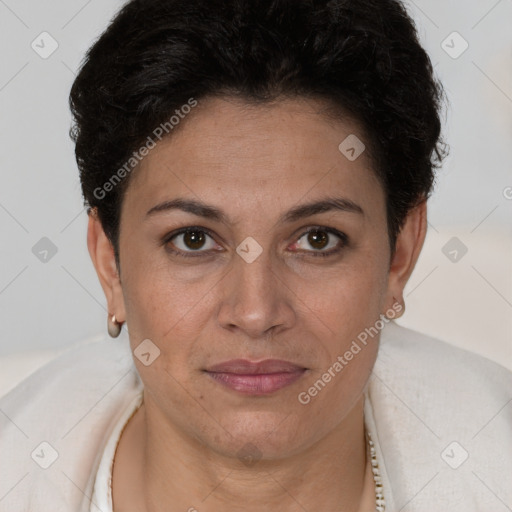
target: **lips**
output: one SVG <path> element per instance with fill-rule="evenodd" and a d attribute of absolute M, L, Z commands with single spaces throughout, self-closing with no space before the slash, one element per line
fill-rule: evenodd
<path fill-rule="evenodd" d="M 237 359 L 220 363 L 207 369 L 208 372 L 223 373 L 230 373 L 248 375 L 282 373 L 290 373 L 304 368 L 287 361 L 275 359 L 269 359 L 258 362 L 253 362 L 243 359 Z"/>
<path fill-rule="evenodd" d="M 223 385 L 233 390 L 244 394 L 255 395 L 262 395 L 272 393 L 291 384 L 301 377 L 306 372 L 306 368 L 297 365 L 288 361 L 273 359 L 269 359 L 257 362 L 241 359 L 237 359 L 220 363 L 212 366 L 205 371 L 213 379 Z"/>

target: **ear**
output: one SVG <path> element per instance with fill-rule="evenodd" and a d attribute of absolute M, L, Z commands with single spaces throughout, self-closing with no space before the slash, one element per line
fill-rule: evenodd
<path fill-rule="evenodd" d="M 113 247 L 104 231 L 95 209 L 91 209 L 89 213 L 89 218 L 87 238 L 87 243 L 89 252 L 107 301 L 109 316 L 115 315 L 118 322 L 124 322 L 126 319 L 123 294 L 119 275 L 115 259 Z"/>
<path fill-rule="evenodd" d="M 397 238 L 395 253 L 390 265 L 386 301 L 388 309 L 398 302 L 404 306 L 403 290 L 413 271 L 424 243 L 427 229 L 427 200 L 425 199 L 410 211 L 400 232 Z"/>

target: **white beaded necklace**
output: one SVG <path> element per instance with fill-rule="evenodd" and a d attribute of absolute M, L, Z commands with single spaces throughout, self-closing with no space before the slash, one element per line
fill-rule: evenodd
<path fill-rule="evenodd" d="M 385 512 L 385 502 L 383 490 L 382 479 L 380 473 L 377 459 L 376 455 L 376 451 L 369 431 L 367 431 L 368 441 L 370 452 L 371 461 L 373 477 L 375 483 L 376 503 L 376 512 Z"/>

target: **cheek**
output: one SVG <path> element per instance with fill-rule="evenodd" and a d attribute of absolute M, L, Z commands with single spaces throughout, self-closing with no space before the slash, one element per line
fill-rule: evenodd
<path fill-rule="evenodd" d="M 315 279 L 303 279 L 293 288 L 295 293 L 301 300 L 297 302 L 298 307 L 303 302 L 305 318 L 310 318 L 310 324 L 316 320 L 318 329 L 329 339 L 336 350 L 342 349 L 349 339 L 356 336 L 363 330 L 376 321 L 381 313 L 385 298 L 387 275 L 385 267 L 371 255 L 366 257 L 361 253 L 353 255 L 337 268 L 323 274 L 318 274 Z"/>
<path fill-rule="evenodd" d="M 128 278 L 123 285 L 131 348 L 134 354 L 134 362 L 146 390 L 160 410 L 165 411 L 179 410 L 183 413 L 195 407 L 188 393 L 190 377 L 190 359 L 202 326 L 201 313 L 205 305 L 200 299 L 205 295 L 201 285 L 185 286 L 168 274 L 166 269 L 147 266 L 143 268 L 131 268 Z M 158 355 L 150 365 L 146 365 L 137 355 L 137 348 L 143 340 L 148 340 L 155 344 Z"/>
<path fill-rule="evenodd" d="M 196 360 L 201 333 L 208 330 L 207 323 L 211 320 L 212 310 L 212 294 L 208 293 L 217 280 L 207 280 L 185 281 L 169 271 L 170 266 L 148 264 L 141 267 L 131 268 L 123 285 L 123 289 L 132 350 L 135 356 L 137 347 L 144 340 L 148 339 L 158 347 L 159 354 L 157 359 L 148 367 L 134 357 L 138 372 L 146 388 L 160 395 L 161 400 L 171 400 L 174 407 L 180 403 L 184 408 L 187 403 L 186 395 L 182 397 L 181 385 L 189 383 L 191 378 L 190 370 Z M 171 389 L 173 399 L 168 396 Z"/>
<path fill-rule="evenodd" d="M 317 288 L 315 292 L 302 290 L 311 307 L 309 328 L 317 334 L 317 343 L 324 348 L 320 366 L 313 369 L 310 377 L 300 391 L 302 395 L 297 397 L 299 403 L 314 416 L 325 417 L 325 409 L 332 412 L 327 421 L 332 427 L 341 421 L 343 416 L 351 407 L 360 395 L 371 373 L 377 356 L 379 338 L 373 329 L 369 335 L 369 330 L 379 320 L 385 295 L 387 272 L 381 261 L 372 255 L 377 253 L 369 249 L 349 260 Z M 313 322 L 317 324 L 319 328 L 313 328 Z"/>
<path fill-rule="evenodd" d="M 208 291 L 211 285 L 207 279 L 186 280 L 173 273 L 170 265 L 153 265 L 148 261 L 145 265 L 137 267 L 131 267 L 127 274 L 128 278 L 123 282 L 123 290 L 130 332 L 139 336 L 152 337 L 163 342 L 177 333 L 182 333 L 194 326 L 198 327 L 198 313 L 203 310 L 208 301 Z M 197 323 L 191 322 L 192 317 Z"/>
<path fill-rule="evenodd" d="M 330 281 L 323 287 L 323 293 L 316 296 L 315 316 L 322 318 L 324 336 L 318 336 L 317 340 L 326 350 L 320 367 L 314 368 L 297 397 L 298 404 L 313 418 L 323 418 L 321 429 L 334 428 L 360 397 L 371 373 L 377 356 L 379 339 L 378 333 L 371 329 L 380 318 L 385 282 L 385 274 L 377 267 L 366 266 L 344 272 L 335 283 Z M 325 411 L 331 411 L 328 416 Z"/>

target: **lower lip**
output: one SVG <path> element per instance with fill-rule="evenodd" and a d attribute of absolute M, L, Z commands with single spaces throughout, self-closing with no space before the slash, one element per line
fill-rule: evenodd
<path fill-rule="evenodd" d="M 218 382 L 229 388 L 244 394 L 253 395 L 263 395 L 272 393 L 291 384 L 301 377 L 306 372 L 305 368 L 294 372 L 287 372 L 267 374 L 239 374 L 227 373 L 207 372 L 209 376 Z"/>

